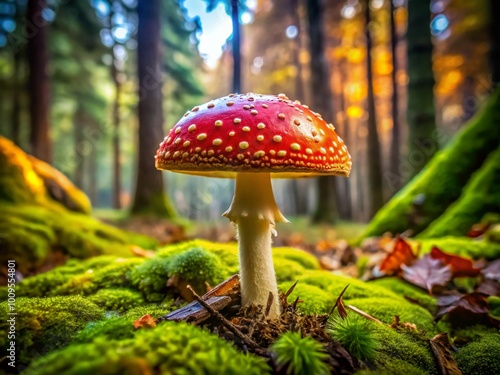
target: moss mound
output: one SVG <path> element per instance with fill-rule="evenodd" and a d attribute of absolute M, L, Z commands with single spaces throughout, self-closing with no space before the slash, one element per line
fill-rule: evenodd
<path fill-rule="evenodd" d="M 499 333 L 486 335 L 479 340 L 469 344 L 459 350 L 455 357 L 460 368 L 463 371 L 464 375 L 483 374 L 500 374 L 500 334 Z"/>
<path fill-rule="evenodd" d="M 264 360 L 256 357 L 239 352 L 230 344 L 204 331 L 189 324 L 166 322 L 153 329 L 145 329 L 137 331 L 133 338 L 116 341 L 97 339 L 87 344 L 76 344 L 58 352 L 53 353 L 35 362 L 26 371 L 26 375 L 61 374 L 121 374 L 125 373 L 188 374 L 267 374 L 269 370 Z"/>
<path fill-rule="evenodd" d="M 29 363 L 32 359 L 65 345 L 71 341 L 77 332 L 89 322 L 102 319 L 104 311 L 90 301 L 79 296 L 71 296 L 69 297 L 34 298 L 18 298 L 16 302 L 16 310 L 17 314 L 15 319 L 16 327 L 16 343 L 18 362 Z M 8 323 L 4 319 L 0 324 L 0 346 L 7 348 L 7 339 Z M 0 306 L 3 316 L 7 316 L 8 308 L 7 302 L 2 302 Z"/>
<path fill-rule="evenodd" d="M 500 258 L 500 244 L 484 240 L 464 237 L 459 237 L 445 236 L 447 237 L 418 239 L 417 243 L 421 246 L 421 254 L 431 252 L 433 245 L 448 253 L 474 259 L 478 259 L 483 258 L 491 260 Z"/>
<path fill-rule="evenodd" d="M 460 236 L 466 234 L 473 224 L 480 222 L 484 214 L 490 212 L 500 212 L 500 147 L 487 158 L 484 164 L 471 178 L 463 190 L 462 194 L 459 199 L 449 206 L 447 210 L 438 218 L 429 225 L 419 236 L 428 238 L 437 237 L 448 235 Z"/>
<path fill-rule="evenodd" d="M 455 201 L 459 198 L 472 173 L 478 170 L 485 161 L 490 153 L 497 148 L 500 141 L 500 91 L 496 91 L 490 98 L 487 104 L 449 143 L 446 148 L 436 154 L 429 164 L 398 193 L 377 213 L 362 237 L 379 236 L 386 232 L 400 233 L 411 228 L 416 233 L 420 232 L 436 219 Z"/>

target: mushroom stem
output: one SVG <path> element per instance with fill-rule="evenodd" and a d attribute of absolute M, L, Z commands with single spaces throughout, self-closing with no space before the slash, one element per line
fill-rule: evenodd
<path fill-rule="evenodd" d="M 236 224 L 238 234 L 240 269 L 240 279 L 242 302 L 242 306 L 257 305 L 266 306 L 270 291 L 273 295 L 273 304 L 269 313 L 269 318 L 278 318 L 280 311 L 277 284 L 273 263 L 271 245 L 271 236 L 275 232 L 274 227 L 276 222 L 288 222 L 279 210 L 274 199 L 269 173 L 245 173 L 241 172 L 237 174 L 235 193 L 230 208 L 223 214 Z"/>

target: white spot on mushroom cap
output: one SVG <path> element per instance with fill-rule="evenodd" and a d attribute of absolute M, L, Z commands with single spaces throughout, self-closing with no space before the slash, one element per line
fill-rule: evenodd
<path fill-rule="evenodd" d="M 188 128 L 189 133 L 190 132 L 194 132 L 196 130 L 196 126 L 195 124 L 191 124 Z"/>
<path fill-rule="evenodd" d="M 201 133 L 197 136 L 197 140 L 201 140 L 200 141 L 205 139 L 207 138 L 207 134 L 205 133 Z"/>

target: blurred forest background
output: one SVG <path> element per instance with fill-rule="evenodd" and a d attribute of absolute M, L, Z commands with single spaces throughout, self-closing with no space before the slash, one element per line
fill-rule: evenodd
<path fill-rule="evenodd" d="M 335 124 L 354 160 L 351 178 L 326 178 L 273 181 L 277 202 L 285 215 L 310 217 L 319 222 L 351 221 L 367 222 L 381 206 L 426 165 L 428 161 L 481 106 L 500 78 L 500 3 L 494 0 L 225 0 L 1 0 L 0 7 L 0 132 L 27 151 L 56 167 L 88 194 L 95 209 L 111 208 L 180 216 L 203 222 L 220 220 L 220 214 L 229 206 L 235 182 L 154 171 L 154 156 L 158 143 L 188 108 L 231 92 L 284 93 L 307 104 Z M 166 192 L 174 210 L 164 201 L 149 199 L 157 189 Z"/>

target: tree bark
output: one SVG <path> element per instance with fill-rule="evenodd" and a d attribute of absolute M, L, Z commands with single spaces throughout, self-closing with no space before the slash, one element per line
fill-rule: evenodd
<path fill-rule="evenodd" d="M 233 64 L 233 80 L 232 91 L 235 93 L 240 93 L 242 88 L 241 61 L 241 31 L 239 19 L 239 7 L 238 0 L 231 0 L 231 17 L 233 29 L 232 42 Z"/>
<path fill-rule="evenodd" d="M 498 86 L 500 83 L 500 21 L 499 23 L 500 15 L 500 2 L 497 0 L 490 0 L 490 35 L 490 61 L 492 78 L 492 82 L 494 86 Z"/>
<path fill-rule="evenodd" d="M 122 88 L 117 69 L 115 65 L 114 57 L 113 62 L 111 67 L 112 71 L 112 76 L 115 87 L 115 96 L 113 106 L 113 123 L 114 127 L 113 132 L 113 141 L 112 139 L 113 147 L 113 186 L 113 206 L 116 210 L 121 208 L 121 172 L 120 149 L 120 125 L 121 121 L 120 114 L 120 101 Z"/>
<path fill-rule="evenodd" d="M 409 137 L 407 161 L 411 166 L 409 176 L 402 176 L 409 179 L 422 170 L 437 150 L 439 145 L 435 138 L 436 123 L 435 118 L 434 95 L 434 77 L 432 61 L 432 53 L 433 49 L 430 28 L 431 15 L 430 10 L 430 1 L 408 1 L 407 57 L 409 82 L 408 87 L 408 95 L 407 118 L 409 133 Z"/>
<path fill-rule="evenodd" d="M 84 168 L 87 150 L 84 149 L 85 145 L 83 135 L 83 131 L 85 124 L 85 114 L 82 105 L 78 104 L 77 108 L 74 115 L 74 144 L 75 156 L 74 177 L 74 182 L 77 187 L 83 190 L 84 186 Z"/>
<path fill-rule="evenodd" d="M 346 62 L 344 59 L 339 62 L 338 68 L 339 76 L 339 84 L 341 88 L 339 96 L 339 109 L 342 114 L 342 136 L 346 145 L 352 145 L 349 118 L 346 114 L 346 105 L 343 87 L 347 76 L 345 69 Z M 342 179 L 336 181 L 342 185 L 344 190 L 343 205 L 339 206 L 343 209 L 341 212 L 345 217 L 347 219 L 352 219 L 352 208 L 351 185 L 351 180 L 347 178 Z"/>
<path fill-rule="evenodd" d="M 392 135 L 390 147 L 389 164 L 389 172 L 392 177 L 398 176 L 400 164 L 400 145 L 401 141 L 400 136 L 399 105 L 398 94 L 397 71 L 398 66 L 397 55 L 398 36 L 394 17 L 395 10 L 393 2 L 392 0 L 390 2 L 390 21 L 391 43 L 392 66 L 393 66 L 391 77 L 392 79 L 392 94 L 391 98 L 392 112 Z M 394 195 L 402 186 L 402 179 L 398 178 L 388 178 L 390 196 Z"/>
<path fill-rule="evenodd" d="M 383 204 L 383 185 L 382 172 L 381 155 L 379 137 L 377 127 L 374 92 L 373 87 L 373 76 L 371 50 L 372 50 L 372 39 L 369 31 L 370 13 L 369 0 L 366 0 L 365 7 L 366 27 L 365 25 L 366 45 L 367 91 L 367 99 L 368 115 L 367 128 L 368 132 L 367 139 L 368 171 L 369 201 L 369 209 L 368 213 L 370 218 L 374 215 Z"/>
<path fill-rule="evenodd" d="M 139 98 L 138 109 L 139 125 L 138 160 L 137 177 L 134 201 L 131 210 L 133 214 L 149 214 L 167 217 L 173 217 L 175 213 L 168 203 L 164 190 L 163 177 L 160 171 L 156 170 L 153 158 L 160 142 L 163 138 L 162 81 L 160 63 L 161 58 L 160 47 L 160 0 L 152 0 L 148 1 L 139 1 L 137 6 L 138 18 L 138 64 Z"/>
<path fill-rule="evenodd" d="M 332 101 L 332 94 L 330 88 L 330 81 L 324 54 L 324 39 L 322 19 L 322 14 L 323 10 L 319 0 L 307 0 L 308 30 L 310 40 L 311 70 L 311 76 L 312 92 L 316 94 L 312 96 L 312 108 L 316 111 L 322 114 L 324 119 L 333 119 L 333 112 L 331 107 Z M 338 210 L 336 202 L 336 190 L 335 185 L 332 181 L 333 177 L 326 176 L 322 176 L 317 179 L 318 187 L 318 199 L 313 219 L 316 223 L 320 222 L 333 223 L 338 220 Z"/>
<path fill-rule="evenodd" d="M 28 38 L 28 45 L 27 49 L 29 73 L 30 117 L 30 141 L 32 154 L 43 161 L 50 163 L 52 162 L 52 147 L 49 132 L 50 100 L 50 84 L 48 74 L 47 26 L 46 22 L 42 16 L 42 12 L 46 5 L 46 0 L 29 0 L 27 8 L 27 19 L 36 27 L 33 31 L 33 35 Z"/>

